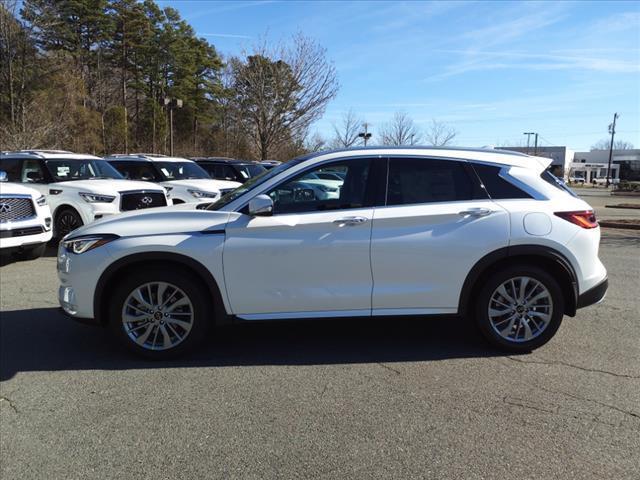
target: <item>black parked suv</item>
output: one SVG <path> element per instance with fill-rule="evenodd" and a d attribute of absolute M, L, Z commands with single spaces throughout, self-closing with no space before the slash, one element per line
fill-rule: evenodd
<path fill-rule="evenodd" d="M 249 179 L 263 173 L 267 170 L 264 166 L 252 161 L 240 160 L 223 157 L 195 157 L 191 159 L 197 162 L 203 169 L 207 171 L 212 178 L 220 180 L 234 181 L 244 183 Z"/>

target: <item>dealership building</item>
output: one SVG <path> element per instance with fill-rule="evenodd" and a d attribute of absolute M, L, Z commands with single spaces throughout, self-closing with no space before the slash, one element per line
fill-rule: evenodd
<path fill-rule="evenodd" d="M 539 146 L 534 151 L 534 147 L 500 147 L 501 150 L 508 150 L 531 154 L 552 159 L 550 169 L 556 176 L 568 179 L 569 176 L 574 177 L 584 178 L 586 183 L 590 183 L 594 178 L 606 178 L 609 158 L 609 150 L 596 150 L 585 152 L 576 152 L 564 146 Z M 632 181 L 640 181 L 640 149 L 631 149 L 627 150 L 612 150 L 611 178 Z"/>

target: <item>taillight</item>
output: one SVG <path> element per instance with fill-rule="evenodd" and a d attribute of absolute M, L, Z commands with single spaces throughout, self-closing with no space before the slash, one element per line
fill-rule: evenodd
<path fill-rule="evenodd" d="M 555 215 L 568 221 L 583 228 L 588 229 L 596 228 L 598 225 L 595 214 L 591 209 L 587 211 L 579 211 L 559 212 L 555 212 Z"/>

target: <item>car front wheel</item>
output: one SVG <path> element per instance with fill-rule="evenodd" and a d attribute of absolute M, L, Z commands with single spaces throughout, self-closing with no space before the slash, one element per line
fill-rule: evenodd
<path fill-rule="evenodd" d="M 515 266 L 500 271 L 490 276 L 484 284 L 477 299 L 476 308 L 476 320 L 479 328 L 490 343 L 500 348 L 516 352 L 530 351 L 543 345 L 551 339 L 560 326 L 564 313 L 564 300 L 561 288 L 556 280 L 544 270 L 531 266 Z"/>
<path fill-rule="evenodd" d="M 149 268 L 126 276 L 115 290 L 114 300 L 111 305 L 109 323 L 112 331 L 121 343 L 134 352 L 149 358 L 157 359 L 170 358 L 193 350 L 205 335 L 207 328 L 207 303 L 205 291 L 195 277 L 187 272 L 177 271 L 155 268 Z"/>

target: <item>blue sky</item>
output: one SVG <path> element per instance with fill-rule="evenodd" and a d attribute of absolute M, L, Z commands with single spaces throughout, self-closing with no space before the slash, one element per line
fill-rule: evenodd
<path fill-rule="evenodd" d="M 329 105 L 323 118 L 312 129 L 326 136 L 331 136 L 332 126 L 350 108 L 373 125 L 373 133 L 398 110 L 406 112 L 422 127 L 433 119 L 450 123 L 459 133 L 454 143 L 464 146 L 521 144 L 524 131 L 540 132 L 540 145 L 566 145 L 576 150 L 586 150 L 598 140 L 605 137 L 614 112 L 620 113 L 617 138 L 629 141 L 640 149 L 640 2 L 418 2 L 232 1 L 159 1 L 160 6 L 173 6 L 194 27 L 199 36 L 206 38 L 224 55 L 239 55 L 265 36 L 275 42 L 300 32 L 313 38 L 327 49 L 327 57 L 335 64 L 341 87 L 337 98 Z"/>

